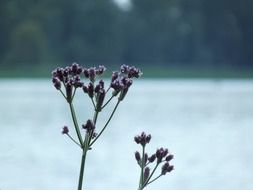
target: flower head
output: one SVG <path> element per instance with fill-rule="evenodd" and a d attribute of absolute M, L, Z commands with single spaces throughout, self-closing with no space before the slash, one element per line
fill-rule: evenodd
<path fill-rule="evenodd" d="M 91 121 L 93 120 L 88 119 L 90 120 L 87 120 L 86 124 L 83 124 L 82 127 L 84 129 L 89 133 L 95 129 L 95 126 L 93 122 Z"/>
<path fill-rule="evenodd" d="M 62 134 L 68 134 L 69 132 L 69 130 L 67 126 L 64 126 L 62 129 Z"/>
<path fill-rule="evenodd" d="M 169 172 L 171 172 L 174 168 L 174 166 L 169 164 L 169 162 L 167 162 L 162 166 L 161 170 L 161 174 L 164 175 Z"/>
<path fill-rule="evenodd" d="M 149 143 L 151 139 L 151 135 L 150 134 L 148 135 L 147 136 L 145 132 L 142 132 L 141 135 L 138 135 L 134 137 L 134 139 L 137 144 L 142 144 L 140 145 L 144 146 L 148 143 Z"/>

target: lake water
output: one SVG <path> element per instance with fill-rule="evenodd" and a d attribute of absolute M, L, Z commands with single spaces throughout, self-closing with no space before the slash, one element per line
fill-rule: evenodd
<path fill-rule="evenodd" d="M 88 154 L 84 185 L 86 190 L 136 190 L 139 176 L 139 169 L 134 158 L 134 152 L 141 148 L 133 142 L 133 137 L 143 131 L 152 134 L 153 138 L 147 148 L 150 154 L 160 147 L 167 147 L 176 158 L 171 162 L 175 167 L 174 171 L 148 186 L 147 190 L 236 190 L 240 189 L 247 190 L 253 189 L 251 182 L 253 178 L 253 80 L 138 80 L 131 88 L 128 95 L 119 107 L 112 121 L 102 137 Z M 81 153 L 78 147 L 73 144 L 66 136 L 61 135 L 61 127 L 67 124 L 74 133 L 69 110 L 67 105 L 59 93 L 52 86 L 50 80 L 0 80 L 0 190 L 70 190 L 77 189 L 77 183 Z M 87 97 L 80 91 L 77 95 L 75 102 L 79 122 L 84 123 L 88 118 L 92 118 L 91 104 Z M 101 127 L 108 117 L 108 113 L 113 107 L 113 101 L 105 113 L 100 115 L 97 127 Z"/>

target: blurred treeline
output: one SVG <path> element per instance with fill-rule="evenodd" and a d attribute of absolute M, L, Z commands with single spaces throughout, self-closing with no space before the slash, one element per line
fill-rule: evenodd
<path fill-rule="evenodd" d="M 253 0 L 238 1 L 232 0 L 132 0 L 130 6 L 121 8 L 114 1 L 106 0 L 0 0 L 0 65 L 2 69 L 14 68 L 28 67 L 49 68 L 55 65 L 62 65 L 75 61 L 81 63 L 115 64 L 123 63 L 157 67 L 170 66 L 176 68 L 231 68 L 237 70 L 238 68 L 247 70 L 253 67 Z"/>

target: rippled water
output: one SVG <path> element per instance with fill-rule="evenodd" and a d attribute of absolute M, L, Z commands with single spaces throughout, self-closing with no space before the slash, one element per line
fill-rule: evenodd
<path fill-rule="evenodd" d="M 85 173 L 85 190 L 136 190 L 139 176 L 139 169 L 134 158 L 134 151 L 140 148 L 133 141 L 134 136 L 144 130 L 153 135 L 152 140 L 147 150 L 152 153 L 160 146 L 168 147 L 171 153 L 175 155 L 173 162 L 175 169 L 171 174 L 167 175 L 151 185 L 146 189 L 173 190 L 214 190 L 252 190 L 253 164 L 253 80 L 246 80 L 159 80 L 139 80 L 133 85 L 126 99 L 120 106 L 108 128 L 103 136 L 89 153 Z M 50 80 L 1 80 L 0 86 L 0 190 L 71 190 L 76 189 L 80 162 L 80 150 L 60 133 L 63 125 L 72 126 L 70 114 L 68 107 L 61 96 L 51 85 Z M 80 91 L 77 95 L 75 103 L 77 109 L 79 122 L 84 123 L 87 119 L 92 117 L 91 109 L 92 105 Z M 98 127 L 102 126 L 108 116 L 108 111 L 99 117 Z M 107 111 L 113 109 L 112 104 Z"/>

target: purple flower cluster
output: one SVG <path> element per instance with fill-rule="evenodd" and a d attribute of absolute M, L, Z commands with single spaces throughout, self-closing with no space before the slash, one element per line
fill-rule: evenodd
<path fill-rule="evenodd" d="M 67 126 L 64 126 L 62 129 L 62 134 L 68 134 L 69 132 L 69 130 Z"/>
<path fill-rule="evenodd" d="M 85 77 L 89 79 L 93 84 L 95 81 L 96 76 L 99 76 L 103 74 L 106 69 L 104 66 L 99 66 L 98 68 L 94 67 L 91 67 L 87 69 L 88 68 L 83 68 L 83 72 Z"/>
<path fill-rule="evenodd" d="M 141 135 L 138 135 L 134 137 L 134 139 L 137 144 L 142 144 L 140 145 L 144 146 L 148 143 L 149 143 L 151 139 L 151 135 L 150 134 L 148 135 L 145 134 L 145 132 L 142 132 Z"/>
<path fill-rule="evenodd" d="M 81 80 L 80 76 L 83 72 L 83 68 L 78 65 L 77 63 L 73 63 L 72 66 L 68 66 L 64 68 L 56 68 L 52 73 L 52 81 L 54 85 L 57 90 L 61 90 L 62 84 L 65 88 L 66 92 L 66 98 L 68 102 L 71 102 L 73 97 L 73 89 L 76 88 L 80 88 L 83 86 L 83 82 Z"/>
<path fill-rule="evenodd" d="M 164 175 L 169 172 L 171 172 L 174 168 L 174 166 L 169 164 L 169 162 L 167 162 L 162 166 L 161 170 L 161 174 Z"/>
<path fill-rule="evenodd" d="M 155 153 L 150 156 L 145 152 L 144 153 L 142 157 L 140 153 L 141 152 L 136 151 L 135 154 L 135 158 L 138 164 L 142 169 L 143 167 L 143 187 L 147 185 L 156 169 L 159 164 L 164 163 L 161 168 L 161 171 L 160 176 L 164 175 L 169 172 L 171 172 L 174 168 L 174 166 L 169 163 L 174 157 L 173 155 L 169 153 L 168 149 L 164 148 L 158 148 Z M 151 139 L 151 135 L 147 135 L 146 133 L 142 132 L 141 134 L 134 137 L 134 141 L 138 144 L 141 144 L 144 152 L 145 150 L 145 145 L 149 143 Z M 150 167 L 147 166 L 155 161 L 156 159 L 156 166 L 152 172 L 151 176 L 150 174 Z"/>
<path fill-rule="evenodd" d="M 100 80 L 98 84 L 94 87 L 94 83 L 90 82 L 87 86 L 83 85 L 83 89 L 84 93 L 87 93 L 88 94 L 90 98 L 96 97 L 96 102 L 97 102 L 96 106 L 96 110 L 98 111 L 102 111 L 101 110 L 104 100 L 106 93 L 104 86 L 104 81 L 102 80 Z"/>
<path fill-rule="evenodd" d="M 124 64 L 124 65 L 121 66 L 120 71 L 121 72 L 113 72 L 111 78 L 111 83 L 110 87 L 114 89 L 113 95 L 115 96 L 119 94 L 120 93 L 119 99 L 120 101 L 123 100 L 128 91 L 129 87 L 131 86 L 133 82 L 132 78 L 138 78 L 142 75 L 141 71 L 133 66 L 131 67 Z"/>
<path fill-rule="evenodd" d="M 86 124 L 84 124 L 83 123 L 82 128 L 86 130 L 86 133 L 90 134 L 91 136 L 92 134 L 91 138 L 92 138 L 96 137 L 97 133 L 95 133 L 95 126 L 92 120 L 88 119 L 90 120 L 87 120 Z"/>
<path fill-rule="evenodd" d="M 62 86 L 64 86 L 66 91 L 65 94 L 66 98 L 69 103 L 72 101 L 74 94 L 74 90 L 78 88 L 82 88 L 85 93 L 87 93 L 90 98 L 96 98 L 97 103 L 96 108 L 99 111 L 101 111 L 102 105 L 107 91 L 105 89 L 103 80 L 100 80 L 98 84 L 95 84 L 96 78 L 100 76 L 104 73 L 106 69 L 104 66 L 85 68 L 81 67 L 76 62 L 71 65 L 64 68 L 59 68 L 55 69 L 52 73 L 52 81 L 56 89 L 62 91 Z M 132 78 L 138 78 L 142 75 L 141 71 L 133 66 L 122 65 L 119 72 L 114 72 L 112 73 L 110 86 L 113 90 L 113 96 L 117 96 L 119 93 L 119 100 L 122 101 L 127 93 L 129 88 L 133 84 Z M 83 77 L 90 80 L 85 86 L 81 79 Z"/>
<path fill-rule="evenodd" d="M 94 130 L 95 128 L 95 126 L 93 122 L 91 121 L 93 120 L 88 119 L 90 120 L 87 120 L 86 124 L 84 124 L 83 123 L 82 128 L 85 129 L 88 133 Z"/>

